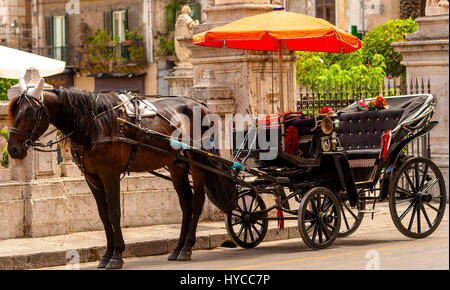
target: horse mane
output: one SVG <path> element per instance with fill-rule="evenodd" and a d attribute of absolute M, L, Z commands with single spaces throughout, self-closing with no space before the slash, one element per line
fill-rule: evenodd
<path fill-rule="evenodd" d="M 7 111 L 7 120 L 9 125 L 13 125 L 12 124 L 14 120 L 14 113 L 15 109 L 17 106 L 19 102 L 19 96 L 13 97 L 10 101 Z"/>
<path fill-rule="evenodd" d="M 61 87 L 54 90 L 59 99 L 58 119 L 57 124 L 61 129 L 64 134 L 68 134 L 73 131 L 75 131 L 71 138 L 71 142 L 81 145 L 89 150 L 94 145 L 96 140 L 102 136 L 113 136 L 117 134 L 119 128 L 117 120 L 119 116 L 118 111 L 111 108 L 119 104 L 119 98 L 114 93 L 94 93 L 74 88 L 67 89 Z M 103 112 L 106 112 L 95 121 L 93 117 Z"/>

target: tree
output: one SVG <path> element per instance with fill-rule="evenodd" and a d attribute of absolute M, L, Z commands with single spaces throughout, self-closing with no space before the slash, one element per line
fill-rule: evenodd
<path fill-rule="evenodd" d="M 411 19 L 404 20 L 390 20 L 384 24 L 377 27 L 365 35 L 362 41 L 362 48 L 354 52 L 347 54 L 341 54 L 310 52 L 297 52 L 299 58 L 296 63 L 297 69 L 297 82 L 304 84 L 307 82 L 310 84 L 332 86 L 336 83 L 348 84 L 353 82 L 357 84 L 366 82 L 370 83 L 379 84 L 383 82 L 384 78 L 388 75 L 405 77 L 406 73 L 405 67 L 400 63 L 402 59 L 401 54 L 394 51 L 391 45 L 392 42 L 400 41 L 404 41 L 407 34 L 414 32 L 417 28 L 417 24 Z"/>
<path fill-rule="evenodd" d="M 0 78 L 0 100 L 8 100 L 8 97 L 7 93 L 9 88 L 14 85 L 18 83 L 18 80 L 10 79 Z"/>

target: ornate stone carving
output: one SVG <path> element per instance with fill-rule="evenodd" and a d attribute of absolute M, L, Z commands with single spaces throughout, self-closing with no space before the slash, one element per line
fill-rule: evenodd
<path fill-rule="evenodd" d="M 190 16 L 191 11 L 189 6 L 184 6 L 182 9 L 181 14 L 178 18 L 175 26 L 174 39 L 175 49 L 176 55 L 179 61 L 178 66 L 191 66 L 191 63 L 189 61 L 192 56 L 192 53 L 190 49 L 186 47 L 181 45 L 178 38 L 183 38 L 187 37 L 192 36 L 193 32 L 193 27 L 199 24 L 199 20 L 193 20 Z"/>
<path fill-rule="evenodd" d="M 445 0 L 427 0 L 426 5 L 425 12 L 426 16 L 430 16 L 441 15 L 449 14 L 449 1 Z"/>

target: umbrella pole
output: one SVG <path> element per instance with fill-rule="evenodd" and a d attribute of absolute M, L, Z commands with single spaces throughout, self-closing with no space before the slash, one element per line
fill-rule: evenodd
<path fill-rule="evenodd" d="M 280 117 L 281 137 L 282 143 L 281 141 L 282 149 L 284 152 L 285 150 L 285 133 L 284 112 L 284 107 L 283 86 L 282 76 L 283 62 L 283 53 L 282 40 L 278 40 L 278 69 L 279 75 L 278 79 L 279 83 L 279 95 L 280 113 Z"/>

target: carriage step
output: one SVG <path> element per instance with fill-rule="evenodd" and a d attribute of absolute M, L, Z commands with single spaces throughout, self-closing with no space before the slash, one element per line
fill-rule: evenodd
<path fill-rule="evenodd" d="M 358 213 L 369 214 L 376 213 L 380 211 L 379 209 L 374 209 L 370 210 L 370 209 L 368 210 L 359 210 Z"/>

